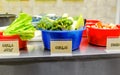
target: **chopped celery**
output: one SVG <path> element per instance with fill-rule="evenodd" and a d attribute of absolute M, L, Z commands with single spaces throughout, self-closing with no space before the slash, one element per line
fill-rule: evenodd
<path fill-rule="evenodd" d="M 21 14 L 17 17 L 19 18 L 17 18 L 4 30 L 3 34 L 6 35 L 20 35 L 20 38 L 23 40 L 28 40 L 34 37 L 34 33 L 36 29 L 34 27 L 31 22 L 32 22 L 32 16 L 29 15 L 25 13 L 19 13 Z"/>

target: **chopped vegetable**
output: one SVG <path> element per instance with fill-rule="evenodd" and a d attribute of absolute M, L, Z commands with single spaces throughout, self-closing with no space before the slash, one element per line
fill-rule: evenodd
<path fill-rule="evenodd" d="M 83 15 L 80 15 L 77 21 L 76 20 L 72 26 L 72 30 L 76 30 L 84 26 L 84 20 L 82 16 Z"/>
<path fill-rule="evenodd" d="M 82 16 L 80 15 L 78 19 L 77 20 L 77 21 L 72 18 L 74 17 L 69 17 L 68 14 L 64 13 L 66 14 L 64 14 L 60 17 L 54 20 L 49 18 L 50 17 L 45 16 L 40 20 L 36 27 L 37 29 L 46 30 L 61 30 L 59 31 L 66 30 L 75 30 L 79 29 L 84 26 L 84 20 Z"/>
<path fill-rule="evenodd" d="M 94 25 L 88 26 L 87 27 L 97 28 L 102 29 L 118 29 L 118 27 L 114 24 L 110 23 L 112 24 L 103 24 L 102 22 L 98 22 Z"/>
<path fill-rule="evenodd" d="M 39 29 L 46 30 L 44 29 L 49 30 L 53 27 L 53 20 L 46 16 L 43 16 L 42 18 L 37 25 L 36 28 Z"/>
<path fill-rule="evenodd" d="M 36 27 L 39 29 L 48 30 L 70 30 L 71 28 L 72 23 L 73 25 L 73 21 L 67 17 L 59 17 L 58 19 L 54 20 L 51 19 L 46 16 L 44 16 L 37 25 Z"/>
<path fill-rule="evenodd" d="M 20 35 L 20 38 L 23 40 L 28 40 L 34 37 L 34 33 L 36 29 L 34 27 L 31 22 L 32 22 L 32 16 L 29 15 L 25 13 L 19 13 L 21 14 L 17 17 L 19 18 L 17 18 L 8 26 L 6 30 L 4 30 L 3 34 L 6 35 Z"/>
<path fill-rule="evenodd" d="M 71 24 L 72 26 L 73 22 L 72 20 L 67 18 L 68 17 L 61 17 L 59 18 L 53 22 L 53 26 L 52 30 L 70 30 L 71 28 Z"/>

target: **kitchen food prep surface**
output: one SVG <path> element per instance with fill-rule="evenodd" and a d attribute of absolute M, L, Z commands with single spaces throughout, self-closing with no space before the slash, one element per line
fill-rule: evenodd
<path fill-rule="evenodd" d="M 106 49 L 106 47 L 102 47 L 89 44 L 87 38 L 85 37 L 83 37 L 80 45 L 79 49 L 75 50 L 76 51 L 73 51 L 71 55 L 60 55 L 56 56 L 50 55 L 50 51 L 44 49 L 43 42 L 28 42 L 27 48 L 25 48 L 21 50 L 20 51 L 20 55 L 18 56 L 1 56 L 0 58 L 0 62 L 7 62 L 5 61 L 14 62 L 18 62 L 23 61 L 21 62 L 25 61 L 23 62 L 36 61 L 53 61 L 60 60 L 58 61 L 62 60 L 60 61 L 65 60 L 63 61 L 68 60 L 74 60 L 78 59 L 83 60 L 87 60 L 98 59 L 96 60 L 103 59 L 118 58 L 120 58 L 120 52 L 109 53 L 105 51 Z"/>

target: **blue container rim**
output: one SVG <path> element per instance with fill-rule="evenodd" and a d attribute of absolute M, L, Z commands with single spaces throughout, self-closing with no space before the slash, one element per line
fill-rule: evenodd
<path fill-rule="evenodd" d="M 65 30 L 61 31 L 57 30 L 59 31 L 55 30 L 42 30 L 40 31 L 51 32 L 62 32 L 60 33 L 67 32 L 71 32 L 78 31 L 82 31 L 86 29 L 83 27 L 82 28 L 75 30 Z"/>

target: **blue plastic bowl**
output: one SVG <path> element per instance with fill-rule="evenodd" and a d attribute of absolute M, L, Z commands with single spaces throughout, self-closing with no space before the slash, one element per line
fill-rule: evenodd
<path fill-rule="evenodd" d="M 50 41 L 53 40 L 72 40 L 72 51 L 78 49 L 81 41 L 82 35 L 84 28 L 82 28 L 78 30 L 62 31 L 56 31 L 46 30 L 42 30 L 42 38 L 44 46 L 45 49 L 50 50 Z"/>

